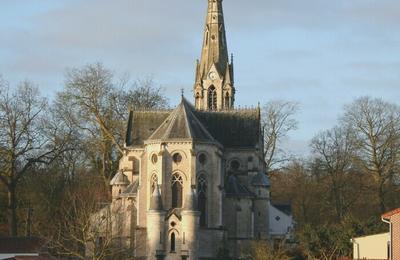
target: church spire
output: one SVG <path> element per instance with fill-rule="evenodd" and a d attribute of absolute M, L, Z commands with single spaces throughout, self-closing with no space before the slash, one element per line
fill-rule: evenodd
<path fill-rule="evenodd" d="M 195 90 L 196 108 L 204 110 L 218 110 L 229 109 L 233 107 L 235 90 L 233 86 L 233 65 L 229 61 L 222 4 L 222 0 L 208 0 L 208 8 L 204 32 L 203 47 L 202 46 L 201 60 L 197 62 L 196 71 Z"/>
<path fill-rule="evenodd" d="M 215 64 L 217 68 L 219 73 L 222 74 L 225 72 L 228 61 L 228 53 L 226 41 L 226 34 L 225 29 L 223 12 L 222 5 L 222 0 L 208 0 L 208 8 L 204 32 L 204 36 L 203 43 L 201 59 L 200 64 L 200 71 L 203 75 L 208 72 L 213 64 Z"/>

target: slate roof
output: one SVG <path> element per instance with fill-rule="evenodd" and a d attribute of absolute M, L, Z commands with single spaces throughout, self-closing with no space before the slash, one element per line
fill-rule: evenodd
<path fill-rule="evenodd" d="M 261 131 L 260 130 L 260 119 L 258 109 L 246 109 L 244 110 L 231 110 L 214 112 L 206 111 L 196 111 L 196 115 L 211 134 L 216 139 L 225 147 L 234 148 L 254 148 L 259 143 Z"/>
<path fill-rule="evenodd" d="M 126 146 L 140 146 L 144 145 L 144 141 L 148 139 L 154 132 L 170 114 L 172 111 L 130 111 L 127 130 L 126 141 Z"/>
<path fill-rule="evenodd" d="M 139 181 L 137 179 L 136 181 L 127 186 L 126 190 L 122 193 L 119 195 L 122 197 L 131 197 L 136 195 L 138 190 L 139 185 Z"/>
<path fill-rule="evenodd" d="M 260 172 L 253 177 L 251 182 L 253 186 L 259 186 L 266 187 L 270 187 L 270 181 L 267 175 L 261 172 Z"/>
<path fill-rule="evenodd" d="M 121 171 L 119 171 L 113 178 L 110 183 L 110 185 L 129 185 L 130 183 L 130 182 L 127 176 Z"/>
<path fill-rule="evenodd" d="M 126 146 L 143 146 L 145 140 L 180 139 L 192 139 L 202 141 L 210 141 L 217 142 L 227 148 L 253 148 L 258 145 L 261 139 L 260 114 L 259 109 L 244 109 L 221 111 L 200 111 L 195 109 L 187 100 L 183 98 L 181 103 L 174 111 L 131 111 L 128 123 L 126 139 Z"/>
<path fill-rule="evenodd" d="M 253 197 L 254 195 L 246 186 L 242 185 L 239 181 L 234 175 L 230 175 L 225 186 L 225 192 L 227 197 Z"/>
<path fill-rule="evenodd" d="M 195 108 L 183 97 L 181 102 L 178 106 L 159 127 L 147 140 L 159 140 L 182 139 L 190 139 L 200 141 L 204 141 L 215 142 L 215 140 L 206 129 L 198 119 L 195 115 Z"/>
<path fill-rule="evenodd" d="M 279 210 L 289 216 L 293 215 L 292 214 L 292 209 L 291 204 L 277 204 L 273 203 L 272 205 Z"/>

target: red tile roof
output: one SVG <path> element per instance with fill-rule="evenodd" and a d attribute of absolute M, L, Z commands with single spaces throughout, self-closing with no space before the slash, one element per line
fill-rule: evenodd
<path fill-rule="evenodd" d="M 400 208 L 393 210 L 382 215 L 383 220 L 384 219 L 388 219 L 388 220 L 393 216 L 399 214 L 400 214 Z"/>

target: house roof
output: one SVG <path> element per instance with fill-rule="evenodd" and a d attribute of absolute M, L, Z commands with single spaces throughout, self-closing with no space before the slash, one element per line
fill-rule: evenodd
<path fill-rule="evenodd" d="M 393 216 L 400 214 L 400 208 L 393 210 L 382 215 L 381 217 L 384 219 L 390 220 Z"/>
<path fill-rule="evenodd" d="M 187 100 L 183 98 L 179 106 L 174 111 L 131 111 L 129 116 L 126 139 L 126 146 L 142 146 L 146 140 L 153 140 L 166 138 L 173 139 L 188 138 L 203 141 L 215 141 L 227 148 L 255 148 L 260 142 L 261 138 L 260 117 L 260 113 L 259 109 L 235 109 L 223 111 L 204 111 L 196 110 Z"/>
<path fill-rule="evenodd" d="M 272 206 L 273 206 L 280 211 L 289 216 L 293 215 L 292 214 L 292 209 L 291 204 L 274 204 L 276 203 L 272 204 Z"/>
<path fill-rule="evenodd" d="M 43 239 L 35 237 L 0 237 L 0 253 L 3 254 L 7 253 L 18 254 L 27 254 L 38 253 L 42 252 L 47 242 Z"/>

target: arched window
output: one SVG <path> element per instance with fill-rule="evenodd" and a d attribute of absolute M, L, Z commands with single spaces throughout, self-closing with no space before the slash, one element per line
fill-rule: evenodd
<path fill-rule="evenodd" d="M 170 245 L 170 250 L 171 252 L 175 252 L 176 250 L 176 237 L 174 231 L 172 234 L 171 232 Z"/>
<path fill-rule="evenodd" d="M 198 179 L 198 206 L 200 213 L 201 211 L 200 220 L 200 225 L 201 227 L 205 227 L 206 226 L 207 214 L 207 184 L 206 179 L 204 175 L 201 175 Z"/>
<path fill-rule="evenodd" d="M 230 102 L 230 97 L 228 92 L 227 91 L 225 98 L 225 108 L 228 109 L 229 109 L 231 105 Z"/>
<path fill-rule="evenodd" d="M 130 157 L 129 159 L 132 163 L 132 177 L 134 176 L 138 176 L 140 172 L 140 163 L 138 159 L 134 157 Z"/>
<path fill-rule="evenodd" d="M 158 183 L 158 178 L 156 174 L 153 174 L 151 178 L 150 189 L 151 187 L 151 194 L 153 194 L 156 187 L 157 187 Z"/>
<path fill-rule="evenodd" d="M 208 90 L 208 106 L 210 110 L 216 110 L 217 108 L 217 94 L 216 90 L 214 86 L 211 86 Z"/>
<path fill-rule="evenodd" d="M 172 208 L 181 208 L 183 199 L 182 200 L 183 194 L 183 181 L 182 177 L 178 174 L 174 174 L 172 177 L 172 184 L 171 182 L 172 188 Z"/>

